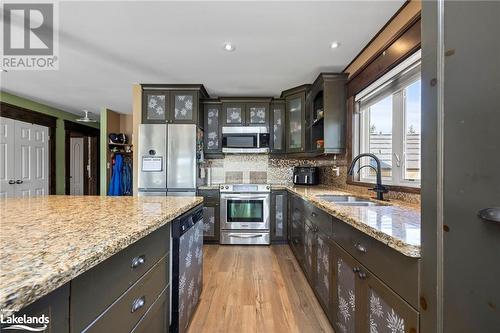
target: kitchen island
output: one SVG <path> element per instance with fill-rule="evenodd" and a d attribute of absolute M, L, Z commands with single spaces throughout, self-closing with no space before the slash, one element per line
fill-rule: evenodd
<path fill-rule="evenodd" d="M 135 271 L 135 277 L 129 281 L 124 281 L 127 287 L 143 279 L 142 275 L 148 275 L 160 261 L 167 262 L 170 249 L 170 228 L 164 226 L 181 215 L 202 204 L 203 199 L 198 197 L 115 197 L 93 196 L 43 196 L 23 199 L 0 199 L 0 309 L 5 313 L 14 313 L 81 276 L 93 268 L 116 262 L 115 257 L 136 246 L 142 251 L 159 252 L 154 259 L 137 257 L 139 269 Z M 138 266 L 130 268 L 130 261 L 127 256 L 126 269 L 131 270 Z M 157 244 L 155 248 L 148 249 L 149 244 Z M 115 285 L 108 285 L 107 290 L 113 289 Z M 113 271 L 119 271 L 118 267 L 113 267 Z M 168 280 L 168 272 L 164 273 Z M 101 295 L 92 295 L 97 298 Z"/>

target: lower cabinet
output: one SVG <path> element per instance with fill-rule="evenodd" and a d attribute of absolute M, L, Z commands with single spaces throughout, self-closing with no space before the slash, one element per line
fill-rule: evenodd
<path fill-rule="evenodd" d="M 288 203 L 286 190 L 273 190 L 271 193 L 270 231 L 271 235 L 271 242 L 276 243 L 283 242 L 287 241 L 287 219 L 288 211 L 287 207 Z"/>
<path fill-rule="evenodd" d="M 334 322 L 335 330 L 339 332 L 417 333 L 418 329 L 419 316 L 418 312 L 355 259 L 338 246 L 334 245 L 336 273 L 335 282 L 336 289 L 333 293 L 334 297 Z"/>
<path fill-rule="evenodd" d="M 337 333 L 419 333 L 419 313 L 413 306 L 395 292 L 386 281 L 382 281 L 354 256 L 349 253 L 335 240 L 338 230 L 329 231 L 325 223 L 332 220 L 312 218 L 307 209 L 307 203 L 298 201 L 295 196 L 290 195 L 289 203 L 290 221 L 290 246 L 319 302 Z M 412 283 L 409 288 L 419 288 Z"/>
<path fill-rule="evenodd" d="M 198 190 L 198 195 L 204 197 L 203 220 L 203 236 L 204 242 L 209 243 L 218 243 L 220 238 L 220 207 L 219 190 Z"/>

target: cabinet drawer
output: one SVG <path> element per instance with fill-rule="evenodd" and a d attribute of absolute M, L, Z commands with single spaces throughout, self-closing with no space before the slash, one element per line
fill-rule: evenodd
<path fill-rule="evenodd" d="M 170 286 L 167 286 L 160 295 L 151 306 L 146 313 L 132 330 L 131 333 L 163 333 L 168 332 L 169 324 L 170 309 L 169 305 L 170 295 Z"/>
<path fill-rule="evenodd" d="M 217 203 L 217 205 L 220 201 L 219 192 L 219 190 L 198 190 L 198 196 L 203 196 L 205 205 L 206 204 L 209 203 L 209 204 L 213 204 Z"/>
<path fill-rule="evenodd" d="M 345 223 L 333 217 L 333 239 L 337 242 L 349 253 L 393 289 L 397 293 L 414 307 L 418 309 L 419 281 L 419 270 L 420 260 L 416 258 L 407 257 L 377 240 L 357 230 Z"/>
<path fill-rule="evenodd" d="M 305 213 L 305 201 L 301 198 L 297 196 L 294 195 L 292 198 L 292 203 L 294 211 L 295 210 L 297 210 L 303 213 Z"/>
<path fill-rule="evenodd" d="M 317 227 L 324 233 L 331 238 L 333 232 L 332 219 L 331 215 L 316 207 L 310 203 L 304 202 L 304 209 L 305 207 L 304 213 L 306 218 L 308 219 Z"/>
<path fill-rule="evenodd" d="M 168 274 L 169 270 L 167 258 L 164 257 L 149 271 L 142 277 L 127 291 L 120 297 L 109 307 L 88 327 L 83 332 L 130 332 L 132 328 L 136 325 L 146 312 L 148 308 L 152 306 L 155 301 L 168 284 Z"/>
<path fill-rule="evenodd" d="M 120 296 L 169 251 L 170 245 L 170 223 L 133 244 L 71 281 L 71 332 L 79 332 L 88 325 Z"/>

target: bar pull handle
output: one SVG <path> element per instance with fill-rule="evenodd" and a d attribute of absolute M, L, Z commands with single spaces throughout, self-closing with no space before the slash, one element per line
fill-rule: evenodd
<path fill-rule="evenodd" d="M 500 207 L 495 207 L 491 208 L 487 208 L 483 209 L 478 212 L 478 216 L 483 220 L 485 221 L 496 222 L 500 222 Z"/>

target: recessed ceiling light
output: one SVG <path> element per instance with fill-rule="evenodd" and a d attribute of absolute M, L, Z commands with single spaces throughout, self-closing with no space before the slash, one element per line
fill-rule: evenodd
<path fill-rule="evenodd" d="M 225 42 L 223 45 L 223 49 L 226 51 L 231 52 L 235 50 L 235 46 L 229 42 Z"/>
<path fill-rule="evenodd" d="M 335 41 L 330 44 L 330 48 L 333 49 L 338 48 L 340 45 L 341 44 L 337 41 Z"/>

